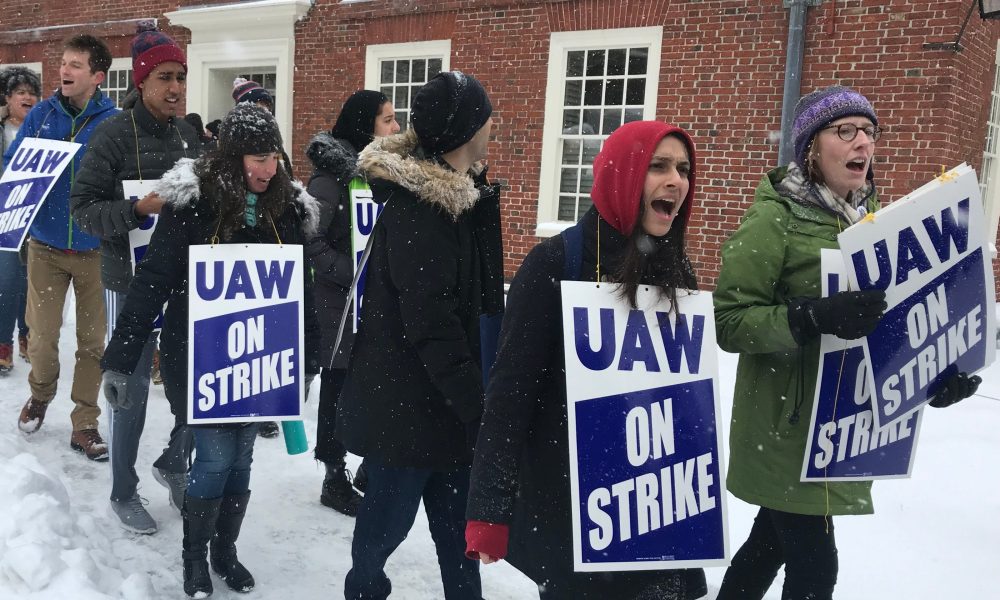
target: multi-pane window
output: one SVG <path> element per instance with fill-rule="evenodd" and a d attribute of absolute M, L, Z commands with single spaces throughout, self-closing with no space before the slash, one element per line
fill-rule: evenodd
<path fill-rule="evenodd" d="M 132 82 L 132 67 L 130 58 L 113 59 L 111 67 L 108 71 L 102 90 L 114 103 L 116 107 L 121 108 L 125 97 L 131 86 Z"/>
<path fill-rule="evenodd" d="M 987 125 L 986 140 L 981 170 L 979 177 L 981 191 L 984 202 L 988 201 L 991 187 L 997 183 L 992 180 L 994 162 L 998 155 L 1000 140 L 1000 65 L 996 70 L 994 86 L 991 95 L 992 97 L 990 115 Z"/>
<path fill-rule="evenodd" d="M 379 74 L 378 89 L 391 100 L 395 109 L 396 119 L 402 130 L 406 130 L 408 126 L 411 101 L 417 90 L 428 81 L 443 70 L 443 57 L 423 57 L 419 58 L 401 58 L 379 59 Z"/>
<path fill-rule="evenodd" d="M 277 106 L 276 85 L 276 73 L 272 72 L 247 72 L 239 74 L 239 77 L 243 77 L 249 81 L 254 81 L 267 91 L 275 103 L 275 107 Z"/>
<path fill-rule="evenodd" d="M 662 27 L 635 28 L 560 32 L 550 34 L 549 61 L 546 79 L 545 104 L 536 235 L 544 237 L 556 234 L 581 217 L 592 205 L 590 193 L 593 182 L 593 162 L 606 138 L 625 122 L 654 119 L 663 31 Z"/>
<path fill-rule="evenodd" d="M 562 125 L 558 143 L 560 160 L 558 221 L 577 221 L 591 206 L 590 192 L 593 181 L 592 164 L 604 140 L 623 123 L 643 119 L 648 69 L 649 48 L 641 46 L 567 51 L 565 65 L 565 85 L 562 106 Z"/>

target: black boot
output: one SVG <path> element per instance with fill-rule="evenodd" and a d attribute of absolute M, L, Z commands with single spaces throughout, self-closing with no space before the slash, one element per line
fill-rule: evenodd
<path fill-rule="evenodd" d="M 353 487 L 362 494 L 366 493 L 368 479 L 367 478 L 367 470 L 366 472 L 364 461 L 362 461 L 355 474 L 352 483 Z"/>
<path fill-rule="evenodd" d="M 183 561 L 184 591 L 190 598 L 200 594 L 202 598 L 212 595 L 213 588 L 207 562 L 208 544 L 215 532 L 222 498 L 208 499 L 195 498 L 185 495 L 182 513 L 183 517 L 183 548 L 182 557 Z"/>
<path fill-rule="evenodd" d="M 344 463 L 330 463 L 325 463 L 326 473 L 323 483 L 320 500 L 323 505 L 332 508 L 345 515 L 353 517 L 357 515 L 361 500 L 361 497 L 353 488 Z"/>
<path fill-rule="evenodd" d="M 279 433 L 279 429 L 278 422 L 260 422 L 258 426 L 258 436 L 265 438 L 276 438 Z"/>
<path fill-rule="evenodd" d="M 243 494 L 223 497 L 215 530 L 216 534 L 211 540 L 211 562 L 212 570 L 222 578 L 230 589 L 242 593 L 250 592 L 255 587 L 255 581 L 251 573 L 239 562 L 235 545 L 239 535 L 250 495 L 250 490 Z"/>

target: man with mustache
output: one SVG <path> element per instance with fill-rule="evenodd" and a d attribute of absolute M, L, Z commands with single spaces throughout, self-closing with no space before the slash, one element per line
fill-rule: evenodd
<path fill-rule="evenodd" d="M 135 202 L 125 196 L 122 183 L 129 180 L 156 181 L 181 158 L 198 158 L 202 147 L 195 129 L 182 118 L 181 104 L 185 99 L 187 68 L 185 54 L 169 36 L 144 23 L 132 42 L 133 80 L 137 92 L 126 97 L 122 112 L 102 123 L 94 135 L 74 185 L 71 201 L 73 216 L 85 231 L 101 238 L 102 260 L 101 275 L 106 294 L 109 336 L 125 300 L 133 274 L 128 232 L 139 227 L 150 215 L 158 214 L 165 200 L 151 192 Z M 111 506 L 125 529 L 142 534 L 155 534 L 156 525 L 136 492 L 139 480 L 135 468 L 140 438 L 144 425 L 152 360 L 157 334 L 153 332 L 143 349 L 139 365 L 128 382 L 127 393 L 111 404 L 111 455 L 112 473 Z M 186 473 L 193 440 L 187 428 L 185 406 L 171 406 L 175 421 L 168 444 L 153 465 L 153 476 L 170 491 L 169 502 L 180 511 L 186 486 Z M 166 381 L 167 386 L 176 386 L 182 383 Z"/>

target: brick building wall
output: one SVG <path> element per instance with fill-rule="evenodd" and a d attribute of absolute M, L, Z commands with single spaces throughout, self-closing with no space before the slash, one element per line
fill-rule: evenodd
<path fill-rule="evenodd" d="M 364 85 L 366 44 L 451 39 L 451 68 L 475 74 L 488 89 L 495 107 L 495 141 L 491 148 L 491 174 L 507 184 L 503 217 L 507 275 L 512 275 L 529 249 L 536 243 L 537 208 L 550 34 L 554 32 L 663 26 L 656 117 L 685 127 L 696 141 L 699 165 L 698 194 L 688 237 L 689 251 L 705 287 L 715 286 L 720 245 L 737 226 L 763 173 L 777 163 L 788 12 L 778 0 L 377 0 L 344 4 L 330 0 L 319 0 L 295 26 L 294 163 L 307 164 L 303 149 L 313 133 L 328 129 L 341 102 Z M 955 39 L 969 4 L 967 0 L 827 0 L 807 13 L 802 92 L 837 82 L 854 87 L 872 99 L 886 132 L 876 151 L 876 176 L 883 202 L 893 201 L 946 167 L 963 161 L 981 167 L 1000 25 L 973 16 L 962 39 L 963 52 L 924 49 L 924 43 Z M 82 12 L 68 13 L 55 3 L 0 0 L 0 62 L 43 62 L 47 88 L 56 80 L 61 38 L 91 26 L 50 29 L 34 35 L 7 33 L 42 26 L 97 22 L 118 57 L 127 55 L 135 18 L 159 17 L 178 8 L 218 2 L 145 0 L 92 3 Z M 169 26 L 165 29 L 183 45 L 191 39 L 186 29 Z"/>

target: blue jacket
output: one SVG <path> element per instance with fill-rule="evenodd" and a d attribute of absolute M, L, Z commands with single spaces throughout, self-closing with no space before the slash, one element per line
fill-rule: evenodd
<path fill-rule="evenodd" d="M 24 137 L 32 137 L 77 142 L 86 146 L 91 135 L 99 123 L 117 112 L 114 102 L 98 90 L 77 117 L 72 117 L 60 100 L 61 96 L 58 92 L 35 106 L 26 117 L 13 144 L 4 153 L 4 164 L 8 163 L 17 151 Z M 82 251 L 95 249 L 100 245 L 100 239 L 84 232 L 71 219 L 69 203 L 71 187 L 85 148 L 75 155 L 71 165 L 63 172 L 39 210 L 29 231 L 31 237 L 52 247 Z"/>

